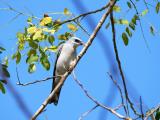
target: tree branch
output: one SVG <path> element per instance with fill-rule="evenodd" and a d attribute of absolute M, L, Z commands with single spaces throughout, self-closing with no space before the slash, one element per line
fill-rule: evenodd
<path fill-rule="evenodd" d="M 20 86 L 27 86 L 33 84 L 42 82 L 47 81 L 52 79 L 55 78 L 55 76 L 52 76 L 52 77 L 47 77 L 47 78 L 41 80 L 36 80 L 31 82 L 28 82 L 28 83 L 21 83 L 20 81 L 17 82 L 17 85 L 20 85 Z M 57 76 L 56 77 L 57 77 Z"/>
<path fill-rule="evenodd" d="M 159 108 L 160 110 L 160 103 L 158 106 L 150 110 L 148 111 L 150 112 L 147 112 L 145 117 L 144 120 L 148 120 L 148 118 L 154 114 Z"/>
<path fill-rule="evenodd" d="M 88 93 L 88 92 L 80 82 L 76 77 L 73 71 L 72 74 L 73 72 L 72 76 L 73 74 L 73 78 L 76 82 L 81 88 L 84 92 L 87 97 L 91 100 L 97 105 L 109 111 L 115 115 L 119 118 L 122 119 L 126 119 L 126 117 L 121 115 L 118 113 L 113 109 L 106 106 L 99 102 Z"/>
<path fill-rule="evenodd" d="M 126 99 L 127 111 L 128 109 L 128 105 L 127 104 L 129 103 L 131 108 L 136 115 L 139 115 L 135 109 L 132 102 L 131 101 L 128 95 L 128 92 L 126 84 L 126 80 L 124 76 L 124 74 L 122 68 L 121 61 L 120 60 L 118 51 L 116 41 L 116 36 L 115 32 L 116 34 L 115 29 L 113 16 L 113 12 L 111 12 L 110 15 L 111 24 L 112 28 L 113 40 L 114 51 L 116 56 L 116 59 L 120 73 L 123 85 Z"/>
<path fill-rule="evenodd" d="M 112 75 L 109 73 L 108 74 L 110 78 L 116 86 L 118 89 L 118 90 L 120 93 L 121 98 L 121 102 L 124 108 L 124 110 L 127 114 L 127 108 L 125 107 L 123 94 L 121 88 L 118 84 L 116 80 L 114 80 Z"/>
<path fill-rule="evenodd" d="M 95 106 L 86 112 L 81 115 L 78 120 L 81 120 L 94 110 L 100 105 L 95 105 Z"/>
<path fill-rule="evenodd" d="M 112 8 L 116 2 L 116 0 L 110 0 L 109 4 L 109 8 L 108 9 L 104 14 L 97 25 L 95 29 L 89 38 L 87 43 L 86 44 L 86 45 L 81 51 L 79 55 L 78 57 L 77 55 L 77 59 L 76 61 L 71 68 L 71 71 L 66 72 L 62 77 L 59 83 L 51 93 L 48 97 L 42 104 L 40 107 L 32 117 L 31 120 L 35 120 L 38 116 L 43 110 L 47 105 L 52 97 L 53 97 L 55 93 L 63 84 L 65 80 L 71 72 L 76 66 L 82 57 L 86 52 L 92 43 L 98 32 L 102 26 L 107 17 L 111 11 Z"/>
<path fill-rule="evenodd" d="M 134 8 L 139 19 L 138 19 L 140 26 L 140 27 L 142 34 L 143 38 L 147 48 L 149 51 L 150 53 L 150 49 L 147 41 L 145 37 L 144 32 L 141 21 L 141 19 L 140 19 L 138 10 L 135 4 L 132 0 L 130 0 L 130 1 Z"/>
<path fill-rule="evenodd" d="M 96 10 L 92 11 L 82 14 L 81 14 L 78 16 L 68 20 L 61 22 L 60 25 L 70 22 L 74 21 L 82 17 L 84 18 L 85 17 L 88 15 L 96 13 L 104 10 L 110 6 L 109 2 L 108 4 L 101 8 Z"/>

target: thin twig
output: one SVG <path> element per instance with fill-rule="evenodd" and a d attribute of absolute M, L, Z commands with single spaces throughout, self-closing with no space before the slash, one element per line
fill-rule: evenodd
<path fill-rule="evenodd" d="M 121 76 L 124 89 L 126 100 L 126 105 L 128 100 L 128 104 L 129 103 L 131 108 L 136 115 L 139 115 L 135 109 L 132 102 L 131 101 L 128 95 L 128 90 L 127 89 L 126 82 L 122 68 L 121 61 L 120 60 L 118 51 L 116 41 L 115 29 L 114 24 L 113 13 L 111 13 L 110 16 L 111 24 L 112 28 L 113 40 L 114 51 L 116 56 L 116 59 L 120 73 Z"/>
<path fill-rule="evenodd" d="M 33 84 L 42 82 L 50 80 L 56 77 L 61 77 L 59 76 L 51 76 L 53 77 L 48 77 L 44 79 L 40 80 L 36 80 L 31 82 L 25 83 L 21 83 L 19 80 L 17 84 L 18 85 L 23 86 L 27 86 Z"/>
<path fill-rule="evenodd" d="M 115 112 L 116 111 L 122 107 L 123 106 L 125 105 L 123 104 L 121 104 L 114 108 Z"/>
<path fill-rule="evenodd" d="M 23 12 L 19 11 L 18 10 L 14 8 L 10 5 L 7 3 L 3 3 L 9 7 L 7 8 L 0 8 L 0 10 L 5 10 L 14 12 L 20 15 L 22 15 L 33 18 L 39 20 L 41 19 L 37 17 Z"/>
<path fill-rule="evenodd" d="M 143 0 L 144 3 L 147 9 L 149 10 L 149 8 L 147 4 L 146 0 Z"/>
<path fill-rule="evenodd" d="M 159 108 L 160 110 L 160 104 L 159 104 L 154 108 L 152 109 L 147 112 L 145 117 L 144 120 L 148 120 L 148 118 L 154 114 Z"/>
<path fill-rule="evenodd" d="M 99 106 L 100 105 L 97 105 L 95 106 L 86 112 L 81 115 L 78 120 L 81 120 L 89 114 Z"/>
<path fill-rule="evenodd" d="M 119 92 L 120 92 L 121 100 L 122 105 L 124 105 L 123 108 L 124 106 L 124 110 L 127 114 L 127 108 L 125 107 L 123 94 L 121 88 L 116 81 L 117 80 L 114 80 L 112 75 L 108 72 L 108 74 L 110 78 L 116 86 L 117 87 Z"/>
<path fill-rule="evenodd" d="M 139 19 L 138 19 L 140 26 L 140 27 L 142 34 L 143 38 L 147 48 L 149 51 L 150 53 L 150 49 L 147 41 L 145 37 L 144 32 L 141 21 L 138 10 L 135 4 L 132 0 L 129 1 L 132 3 L 132 4 L 134 8 Z"/>
<path fill-rule="evenodd" d="M 20 80 L 18 72 L 18 69 L 16 65 L 16 73 L 18 81 L 18 83 L 21 83 Z"/>
<path fill-rule="evenodd" d="M 88 98 L 94 102 L 96 104 L 105 109 L 109 111 L 115 115 L 119 118 L 122 119 L 126 119 L 126 117 L 116 112 L 115 110 L 104 105 L 91 96 L 88 92 L 84 87 L 80 81 L 78 80 L 74 73 L 74 70 L 72 73 L 73 78 L 75 81 L 80 87 Z"/>
<path fill-rule="evenodd" d="M 99 12 L 104 10 L 110 6 L 109 2 L 108 4 L 99 9 L 85 13 L 71 19 L 64 21 L 59 24 L 60 25 L 70 22 L 74 21 L 82 17 L 84 18 L 85 16 Z"/>
<path fill-rule="evenodd" d="M 144 120 L 144 116 L 143 109 L 142 99 L 140 95 L 140 106 L 141 116 L 142 120 Z"/>
<path fill-rule="evenodd" d="M 76 66 L 82 57 L 86 52 L 92 43 L 98 32 L 102 26 L 104 22 L 108 16 L 111 11 L 112 8 L 116 2 L 116 0 L 110 0 L 109 4 L 109 8 L 108 9 L 104 14 L 97 25 L 95 29 L 89 38 L 88 41 L 85 46 L 81 51 L 79 55 L 78 57 L 77 55 L 77 59 L 71 68 L 70 71 L 68 71 L 64 74 L 60 80 L 60 81 L 55 88 L 48 97 L 42 104 L 40 107 L 32 117 L 31 120 L 35 120 L 38 116 L 48 104 L 50 100 L 54 95 L 57 90 L 62 86 L 65 80 L 71 72 Z M 122 115 L 121 117 L 123 117 Z"/>

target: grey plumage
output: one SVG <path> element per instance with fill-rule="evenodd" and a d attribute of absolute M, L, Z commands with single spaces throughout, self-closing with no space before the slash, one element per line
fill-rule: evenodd
<path fill-rule="evenodd" d="M 71 38 L 63 44 L 59 46 L 57 56 L 55 63 L 53 74 L 53 76 L 56 76 L 53 80 L 51 93 L 55 87 L 59 82 L 61 78 L 57 76 L 59 76 L 64 75 L 66 71 L 68 71 L 73 61 L 75 61 L 75 60 L 77 56 L 76 48 L 81 45 L 85 45 L 84 44 L 80 39 L 76 37 L 73 37 Z M 54 103 L 56 106 L 58 103 L 59 97 L 61 89 L 60 87 L 58 91 L 57 89 L 57 91 L 54 95 L 50 102 L 50 103 Z"/>

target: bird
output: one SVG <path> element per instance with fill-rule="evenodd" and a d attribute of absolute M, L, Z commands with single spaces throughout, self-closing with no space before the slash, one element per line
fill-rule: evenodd
<path fill-rule="evenodd" d="M 85 46 L 85 44 L 80 38 L 76 37 L 72 37 L 64 43 L 62 44 L 58 47 L 57 56 L 55 62 L 53 73 L 53 79 L 51 92 L 53 91 L 56 86 L 60 81 L 61 77 L 57 77 L 63 75 L 68 71 L 75 60 L 76 60 L 77 56 L 77 47 L 82 45 Z M 50 100 L 49 103 L 54 103 L 54 105 L 57 105 L 58 103 L 59 98 L 62 86 L 56 91 L 56 92 Z"/>

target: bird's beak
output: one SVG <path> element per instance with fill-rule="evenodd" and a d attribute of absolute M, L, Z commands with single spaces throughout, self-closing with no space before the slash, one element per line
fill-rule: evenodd
<path fill-rule="evenodd" d="M 80 44 L 81 45 L 85 46 L 85 44 L 82 40 Z"/>

